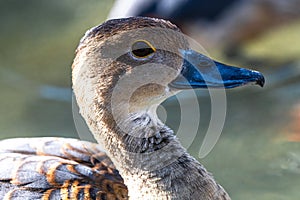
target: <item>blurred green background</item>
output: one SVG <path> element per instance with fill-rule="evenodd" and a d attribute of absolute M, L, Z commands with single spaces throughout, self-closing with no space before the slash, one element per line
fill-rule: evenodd
<path fill-rule="evenodd" d="M 228 191 L 234 199 L 279 200 L 298 200 L 300 196 L 300 54 L 300 20 L 272 31 L 246 45 L 243 49 L 248 57 L 257 58 L 262 65 L 251 67 L 262 71 L 267 77 L 266 88 L 248 87 L 228 91 L 227 96 L 228 103 L 227 116 L 224 129 L 220 139 L 211 153 L 205 158 L 200 160 L 215 177 Z M 85 1 L 73 0 L 50 1 L 42 0 L 38 1 L 30 0 L 25 1 L 13 0 L 8 1 L 0 0 L 0 89 L 1 93 L 0 104 L 0 138 L 43 136 L 78 137 L 73 121 L 71 91 L 71 66 L 77 44 L 87 29 L 103 22 L 114 1 L 104 0 L 100 1 L 92 0 Z M 201 115 L 200 128 L 197 138 L 189 149 L 189 153 L 197 157 L 202 140 L 210 119 L 210 101 L 206 91 L 198 91 L 199 96 Z M 175 129 L 180 117 L 177 101 L 168 101 L 163 104 L 168 113 L 168 124 Z M 212 52 L 212 56 L 220 60 L 240 65 L 242 61 L 236 60 L 225 60 L 220 52 Z"/>

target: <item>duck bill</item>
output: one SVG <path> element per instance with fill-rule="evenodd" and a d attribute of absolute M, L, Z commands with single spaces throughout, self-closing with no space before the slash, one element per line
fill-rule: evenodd
<path fill-rule="evenodd" d="M 213 60 L 208 57 L 201 54 L 192 50 L 181 50 L 182 55 L 184 60 L 181 72 L 178 77 L 168 85 L 172 88 L 182 90 L 186 89 L 205 88 L 232 88 L 250 84 L 255 84 L 259 85 L 263 87 L 265 80 L 263 75 L 259 72 L 252 70 L 230 66 L 221 63 Z"/>

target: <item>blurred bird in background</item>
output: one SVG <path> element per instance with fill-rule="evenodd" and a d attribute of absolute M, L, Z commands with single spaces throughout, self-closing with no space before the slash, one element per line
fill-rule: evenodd
<path fill-rule="evenodd" d="M 194 38 L 207 49 L 219 48 L 223 46 L 224 53 L 228 56 L 237 56 L 240 52 L 240 47 L 246 42 L 270 30 L 271 28 L 292 22 L 300 17 L 300 0 L 144 0 L 146 1 L 134 0 L 124 1 L 120 0 L 116 0 L 108 18 L 118 18 L 132 16 L 146 16 L 167 19 L 179 26 L 187 34 Z"/>

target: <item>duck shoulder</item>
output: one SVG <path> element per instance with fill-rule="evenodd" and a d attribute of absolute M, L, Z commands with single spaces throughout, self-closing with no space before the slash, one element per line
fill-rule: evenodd
<path fill-rule="evenodd" d="M 50 199 L 100 199 L 109 199 L 119 200 L 128 199 L 127 188 L 124 184 L 122 178 L 109 158 L 100 148 L 98 144 L 82 141 L 76 139 L 54 138 L 18 138 L 0 141 L 0 163 L 1 167 L 0 176 L 0 199 L 41 199 L 45 200 Z"/>

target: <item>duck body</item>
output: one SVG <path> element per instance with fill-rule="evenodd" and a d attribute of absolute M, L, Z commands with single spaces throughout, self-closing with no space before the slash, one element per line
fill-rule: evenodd
<path fill-rule="evenodd" d="M 127 187 L 125 186 L 121 177 L 111 161 L 104 152 L 100 149 L 98 144 L 91 143 L 69 138 L 58 138 L 48 137 L 46 138 L 26 138 L 8 139 L 0 141 L 0 163 L 1 167 L 0 176 L 0 195 L 1 199 L 45 199 L 43 200 L 52 199 L 76 199 L 80 200 L 89 199 L 128 199 L 127 192 Z"/>
<path fill-rule="evenodd" d="M 9 139 L 1 141 L 0 156 L 1 171 L 0 174 L 0 195 L 2 199 L 71 199 L 120 199 L 118 200 L 128 199 L 128 191 L 121 176 L 110 159 L 102 150 L 100 145 L 75 139 L 67 138 L 56 138 L 48 137 L 46 138 L 25 138 Z M 186 153 L 179 158 L 177 162 L 173 163 L 170 167 L 161 169 L 151 173 L 151 175 L 145 172 L 136 173 L 131 179 L 135 184 L 141 181 L 141 175 L 147 180 L 149 175 L 152 179 L 161 182 L 169 182 L 169 188 L 164 188 L 171 193 L 177 194 L 183 188 L 187 188 L 186 183 L 180 181 L 190 174 L 190 181 L 197 182 L 197 180 L 202 181 L 198 184 L 192 186 L 182 199 L 198 199 L 204 194 L 203 200 L 209 192 L 212 198 L 213 197 L 215 188 L 211 188 L 206 191 L 199 190 L 204 181 L 210 186 L 212 179 L 204 167 Z M 214 198 L 215 199 L 227 199 L 229 198 L 220 185 L 218 196 L 223 194 L 225 198 Z M 151 195 L 150 199 L 157 199 L 164 198 L 154 196 L 154 189 L 148 188 Z M 142 190 L 147 185 L 147 181 L 143 182 L 136 190 Z M 138 197 L 135 193 L 134 199 L 146 199 L 145 196 Z M 200 191 L 197 193 L 193 193 L 194 197 L 188 196 L 191 191 Z M 209 180 L 202 180 L 208 175 Z M 178 199 L 175 195 L 172 199 Z M 197 174 L 202 177 L 193 176 Z M 179 172 L 178 174 L 173 172 Z M 167 185 L 165 183 L 160 184 Z"/>
<path fill-rule="evenodd" d="M 74 139 L 60 138 L 27 138 L 9 139 L 1 141 L 0 159 L 1 165 L 0 196 L 4 199 L 110 199 L 128 199 L 128 190 L 122 178 L 109 158 L 101 149 L 99 145 Z M 141 185 L 136 185 L 138 190 L 142 190 L 147 184 L 147 180 L 154 180 L 161 185 L 170 185 L 163 190 L 176 194 L 184 188 L 188 189 L 183 199 L 205 199 L 210 192 L 210 197 L 223 195 L 225 198 L 212 198 L 215 199 L 229 199 L 222 187 L 218 185 L 220 194 L 214 194 L 215 188 L 206 188 L 200 189 L 204 183 L 211 185 L 212 178 L 205 169 L 204 167 L 186 153 L 179 158 L 177 162 L 173 163 L 167 168 L 160 169 L 150 173 L 146 172 L 132 172 L 130 180 L 136 184 L 141 182 L 141 177 L 145 177 Z M 152 197 L 147 197 L 143 196 L 139 197 L 135 194 L 133 199 L 159 199 L 164 197 L 155 197 L 156 188 L 148 188 Z M 187 187 L 186 182 L 180 181 L 190 175 L 192 175 L 189 180 L 195 183 L 192 187 Z M 194 197 L 188 195 L 193 191 L 197 191 L 193 193 Z M 179 199 L 175 195 L 171 199 Z M 210 178 L 207 180 L 203 180 L 204 176 L 209 176 L 204 179 Z M 159 188 L 161 194 L 163 188 Z M 199 173 L 199 177 L 194 175 Z M 16 144 L 12 147 L 11 143 Z M 161 182 L 169 182 L 168 184 Z"/>
<path fill-rule="evenodd" d="M 85 35 L 78 46 L 72 68 L 73 89 L 80 112 L 99 145 L 71 139 L 40 138 L 30 139 L 12 139 L 2 141 L 1 162 L 11 163 L 18 166 L 11 170 L 5 167 L 0 177 L 0 184 L 3 191 L 0 195 L 9 199 L 16 199 L 20 196 L 33 197 L 37 199 L 71 199 L 134 199 L 156 200 L 179 199 L 227 200 L 231 198 L 207 170 L 182 147 L 172 130 L 160 121 L 156 114 L 156 109 L 160 103 L 169 97 L 184 89 L 213 87 L 230 88 L 248 84 L 258 84 L 262 86 L 264 82 L 263 76 L 258 72 L 250 70 L 228 66 L 212 60 L 205 56 L 190 49 L 187 40 L 177 27 L 168 21 L 143 17 L 134 17 L 122 19 L 110 20 L 89 30 Z M 106 154 L 101 151 L 100 147 L 104 149 Z"/>

